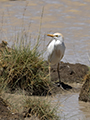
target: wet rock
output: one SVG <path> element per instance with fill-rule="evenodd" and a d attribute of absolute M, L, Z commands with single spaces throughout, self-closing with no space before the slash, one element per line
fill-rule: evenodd
<path fill-rule="evenodd" d="M 89 73 L 86 77 L 86 80 L 82 87 L 79 97 L 79 100 L 82 101 L 86 102 L 90 102 L 90 75 Z"/>

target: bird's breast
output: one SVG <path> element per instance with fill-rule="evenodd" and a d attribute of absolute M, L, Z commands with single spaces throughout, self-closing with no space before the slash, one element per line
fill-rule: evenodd
<path fill-rule="evenodd" d="M 58 40 L 57 41 L 53 41 L 49 44 L 48 49 L 48 60 L 51 64 L 55 64 L 59 62 L 62 58 L 64 56 L 65 46 L 63 43 Z"/>

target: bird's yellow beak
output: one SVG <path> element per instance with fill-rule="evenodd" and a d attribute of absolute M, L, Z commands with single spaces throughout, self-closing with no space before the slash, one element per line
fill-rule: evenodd
<path fill-rule="evenodd" d="M 54 37 L 54 35 L 52 34 L 47 34 L 47 36 Z"/>

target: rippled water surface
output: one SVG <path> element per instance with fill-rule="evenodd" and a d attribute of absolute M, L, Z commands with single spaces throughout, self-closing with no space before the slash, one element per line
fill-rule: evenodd
<path fill-rule="evenodd" d="M 89 62 L 90 54 L 90 0 L 38 0 L 16 1 L 0 0 L 0 41 L 5 40 L 10 44 L 8 45 L 12 45 L 14 41 L 14 39 L 13 39 L 16 33 L 21 32 L 22 28 L 26 28 L 25 29 L 29 34 L 31 37 L 32 44 L 35 44 L 36 40 L 36 37 L 38 34 L 40 26 L 40 22 L 42 10 L 43 6 L 44 8 L 42 21 L 41 32 L 41 37 L 40 41 L 41 45 L 40 49 L 44 49 L 50 40 L 51 39 L 45 36 L 48 33 L 61 32 L 64 36 L 64 38 L 66 46 L 66 50 L 65 55 L 63 59 L 63 61 L 68 62 L 75 63 L 79 62 L 90 66 L 90 60 Z M 44 54 L 45 59 L 46 58 L 46 54 Z"/>
<path fill-rule="evenodd" d="M 59 94 L 55 96 L 55 101 L 53 101 L 59 103 L 57 105 L 59 109 L 58 110 L 58 115 L 59 115 L 61 120 L 90 120 L 90 103 L 83 103 L 85 102 L 78 101 L 79 93 L 67 93 L 63 94 Z"/>

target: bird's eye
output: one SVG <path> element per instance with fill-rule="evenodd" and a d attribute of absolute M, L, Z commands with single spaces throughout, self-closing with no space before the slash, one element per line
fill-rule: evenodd
<path fill-rule="evenodd" d="M 55 35 L 55 37 L 58 37 L 58 35 Z"/>

